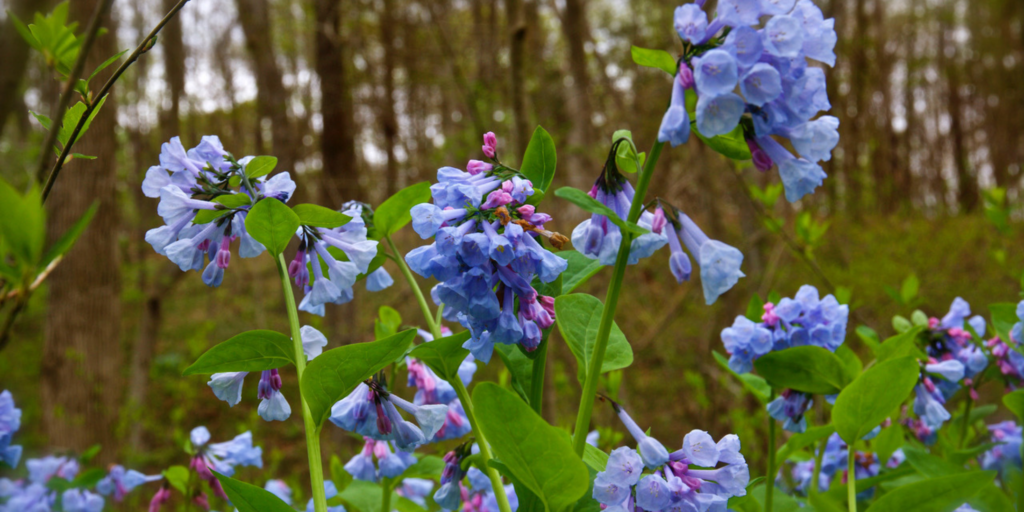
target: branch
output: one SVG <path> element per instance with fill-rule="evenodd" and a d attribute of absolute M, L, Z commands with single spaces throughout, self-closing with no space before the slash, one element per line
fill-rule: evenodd
<path fill-rule="evenodd" d="M 62 150 L 58 159 L 49 174 L 42 192 L 42 201 L 45 202 L 73 145 L 85 124 L 98 104 L 109 92 L 113 85 L 126 70 L 144 53 L 150 50 L 155 45 L 157 33 L 180 11 L 189 0 L 180 0 L 160 21 L 106 82 L 94 99 L 90 102 L 71 135 L 68 142 Z"/>
<path fill-rule="evenodd" d="M 86 30 L 85 37 L 80 47 L 74 66 L 65 83 L 57 106 L 51 116 L 51 125 L 41 152 L 36 173 L 36 181 L 42 181 L 46 170 L 49 151 L 56 143 L 64 115 L 70 103 L 75 84 L 82 75 L 88 55 L 100 29 L 100 20 L 112 4 L 114 0 L 103 0 L 95 7 Z"/>

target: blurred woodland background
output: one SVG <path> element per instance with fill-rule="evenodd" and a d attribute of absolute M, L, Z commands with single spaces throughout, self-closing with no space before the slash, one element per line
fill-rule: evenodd
<path fill-rule="evenodd" d="M 96 199 L 102 205 L 92 225 L 15 326 L 12 342 L 0 353 L 0 388 L 10 389 L 25 412 L 20 440 L 30 454 L 103 445 L 100 458 L 154 471 L 185 460 L 180 449 L 190 428 L 205 423 L 219 440 L 249 428 L 265 451 L 267 467 L 242 479 L 293 478 L 305 457 L 299 417 L 273 425 L 258 419 L 254 400 L 229 409 L 212 394 L 201 377 L 181 377 L 181 370 L 208 347 L 245 329 L 286 329 L 276 272 L 266 257 L 234 262 L 221 288 L 207 289 L 196 275 L 186 275 L 142 240 L 146 230 L 158 225 L 155 201 L 144 198 L 139 187 L 147 167 L 156 164 L 161 142 L 179 134 L 187 148 L 216 133 L 234 155 L 273 154 L 300 185 L 294 202 L 315 202 L 336 208 L 350 198 L 376 204 L 403 186 L 433 178 L 437 168 L 479 158 L 481 133 L 496 131 L 502 160 L 516 164 L 536 124 L 552 133 L 560 155 L 555 184 L 587 189 L 600 171 L 615 129 L 628 128 L 643 151 L 652 143 L 670 94 L 669 76 L 631 63 L 630 45 L 679 51 L 671 19 L 676 1 L 633 0 L 192 0 L 160 35 L 158 43 L 121 80 L 77 150 L 100 158 L 69 163 L 48 203 L 50 232 L 60 233 Z M 741 434 L 747 455 L 758 465 L 765 435 L 760 407 L 712 359 L 711 350 L 723 351 L 718 333 L 744 311 L 752 293 L 792 295 L 805 282 L 850 301 L 853 311 L 847 342 L 862 350 L 852 328 L 864 323 L 889 336 L 891 316 L 919 308 L 940 317 L 956 295 L 966 298 L 983 315 L 987 303 L 1018 300 L 1024 243 L 1020 236 L 1024 119 L 1024 2 L 1017 0 L 820 0 L 825 16 L 836 17 L 838 63 L 825 73 L 842 140 L 827 163 L 824 189 L 795 206 L 781 200 L 778 173 L 736 167 L 697 141 L 663 152 L 652 190 L 687 211 L 711 235 L 743 250 L 746 278 L 712 307 L 704 306 L 699 281 L 677 286 L 662 253 L 631 269 L 617 321 L 634 347 L 635 364 L 606 383 L 661 439 L 679 439 L 692 428 Z M 45 133 L 28 111 L 50 112 L 61 87 L 13 28 L 7 13 L 0 16 L 0 174 L 15 186 L 28 187 Z M 373 321 L 381 304 L 396 307 L 407 325 L 418 325 L 417 309 L 400 283 L 372 295 L 358 285 L 354 302 L 302 320 L 322 329 L 334 345 L 373 339 Z M 120 50 L 133 47 L 176 1 L 116 0 L 87 70 Z M 545 416 L 569 429 L 578 403 L 575 360 L 555 333 L 549 363 Z M 555 215 L 554 228 L 568 235 L 583 213 L 551 196 L 541 208 Z M 348 460 L 357 442 L 339 429 L 325 428 L 325 452 Z M 24 20 L 53 7 L 53 0 L 0 0 L 0 6 Z M 84 24 L 98 0 L 71 0 L 71 16 Z M 409 229 L 397 242 L 406 252 L 422 242 Z M 603 297 L 607 270 L 583 290 Z M 497 358 L 479 378 L 507 378 Z M 614 426 L 610 412 L 599 407 L 596 425 Z M 287 374 L 284 392 L 294 398 L 294 374 Z"/>

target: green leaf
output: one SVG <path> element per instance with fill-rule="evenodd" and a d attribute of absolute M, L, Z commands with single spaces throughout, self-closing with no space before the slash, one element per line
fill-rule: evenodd
<path fill-rule="evenodd" d="M 524 353 L 515 346 L 500 344 L 495 344 L 495 350 L 511 376 L 511 384 L 513 389 L 522 399 L 526 404 L 530 402 L 530 395 L 532 388 L 532 373 L 533 361 L 527 357 Z"/>
<path fill-rule="evenodd" d="M 30 110 L 30 114 L 45 128 L 43 129 L 49 130 L 52 122 L 49 116 L 42 114 L 40 114 Z"/>
<path fill-rule="evenodd" d="M 416 334 L 416 329 L 410 329 L 385 339 L 366 343 L 358 343 L 327 350 L 309 363 L 302 377 L 301 386 L 311 412 L 318 426 L 323 424 L 334 403 L 348 395 L 359 384 L 403 355 Z"/>
<path fill-rule="evenodd" d="M 895 331 L 899 333 L 907 333 L 914 327 L 911 321 L 901 315 L 895 315 L 892 319 L 892 325 Z"/>
<path fill-rule="evenodd" d="M 585 381 L 587 369 L 596 341 L 604 304 L 597 298 L 587 294 L 571 294 L 557 297 L 555 301 L 555 316 L 559 331 L 578 362 L 578 378 L 581 383 Z M 613 322 L 608 340 L 604 359 L 601 368 L 601 373 L 628 367 L 633 361 L 632 349 L 619 327 Z"/>
<path fill-rule="evenodd" d="M 268 370 L 282 367 L 288 364 L 294 364 L 294 348 L 291 338 L 278 332 L 269 330 L 252 330 L 237 335 L 213 347 L 206 352 L 193 364 L 184 370 L 183 375 L 209 374 L 225 372 L 248 372 Z"/>
<path fill-rule="evenodd" d="M 662 50 L 647 49 L 635 46 L 631 46 L 631 52 L 632 60 L 638 65 L 660 69 L 674 77 L 677 72 L 677 62 L 669 53 Z"/>
<path fill-rule="evenodd" d="M 790 389 L 815 394 L 834 394 L 839 392 L 848 382 L 842 361 L 832 352 L 822 347 L 807 345 L 771 352 L 755 360 L 755 367 L 768 383 L 777 389 Z"/>
<path fill-rule="evenodd" d="M 257 156 L 247 163 L 245 167 L 245 175 L 250 179 L 255 179 L 267 175 L 273 171 L 277 165 L 278 159 L 272 156 Z"/>
<path fill-rule="evenodd" d="M 313 204 L 300 204 L 293 207 L 293 211 L 298 215 L 302 224 L 309 226 L 332 229 L 343 226 L 351 221 L 351 217 L 334 210 L 321 206 Z"/>
<path fill-rule="evenodd" d="M 1014 303 L 997 303 L 988 305 L 990 313 L 993 327 L 1000 338 L 1006 342 L 1010 341 L 1010 333 L 1014 325 L 1020 321 L 1016 315 L 1016 309 L 1017 305 Z"/>
<path fill-rule="evenodd" d="M 383 339 L 398 333 L 401 326 L 402 319 L 400 313 L 395 309 L 385 305 L 380 307 L 378 311 L 378 317 L 374 322 L 374 331 L 375 339 Z"/>
<path fill-rule="evenodd" d="M 430 182 L 421 182 L 402 189 L 386 200 L 375 210 L 373 219 L 374 227 L 373 238 L 382 239 L 396 232 L 406 225 L 411 222 L 411 208 L 418 204 L 430 202 Z"/>
<path fill-rule="evenodd" d="M 99 73 L 104 69 L 108 67 L 115 62 L 129 50 L 126 49 L 112 56 L 95 68 L 86 81 L 86 82 L 90 81 Z"/>
<path fill-rule="evenodd" d="M 185 496 L 188 492 L 189 472 L 188 468 L 179 465 L 175 465 L 168 468 L 163 471 L 162 474 L 169 484 Z"/>
<path fill-rule="evenodd" d="M 813 494 L 808 496 L 808 501 L 816 512 L 845 512 L 843 505 L 836 501 L 831 499 L 827 494 Z"/>
<path fill-rule="evenodd" d="M 745 317 L 753 322 L 758 323 L 762 321 L 762 317 L 764 313 L 764 303 L 757 294 L 753 294 L 748 304 L 748 305 Z"/>
<path fill-rule="evenodd" d="M 246 229 L 249 235 L 265 246 L 272 256 L 276 256 L 284 251 L 301 223 L 298 215 L 282 202 L 274 198 L 264 198 L 256 203 L 251 209 L 245 220 Z"/>
<path fill-rule="evenodd" d="M 417 462 L 407 468 L 398 478 L 404 479 L 407 478 L 416 478 L 437 479 L 441 476 L 443 469 L 446 464 L 442 458 L 434 455 L 428 455 L 424 456 L 420 456 Z"/>
<path fill-rule="evenodd" d="M 904 445 L 904 438 L 903 427 L 896 425 L 881 430 L 881 431 L 875 438 L 871 440 L 872 446 L 878 457 L 878 461 L 888 461 L 892 454 Z"/>
<path fill-rule="evenodd" d="M 903 450 L 906 457 L 906 461 L 919 473 L 927 478 L 933 478 L 966 472 L 963 467 L 926 452 L 918 448 L 908 446 Z"/>
<path fill-rule="evenodd" d="M 1003 396 L 1002 402 L 1011 412 L 1017 416 L 1019 422 L 1024 423 L 1024 389 L 1018 389 Z"/>
<path fill-rule="evenodd" d="M 866 512 L 902 512 L 910 510 L 925 510 L 935 512 L 949 512 L 960 506 L 982 489 L 993 482 L 996 473 L 988 471 L 978 471 L 928 479 L 896 488 L 882 496 L 868 508 Z"/>
<path fill-rule="evenodd" d="M 609 454 L 587 443 L 585 447 L 583 458 L 584 463 L 597 472 L 605 471 L 609 457 Z"/>
<path fill-rule="evenodd" d="M 848 380 L 851 380 L 857 377 L 863 370 L 863 364 L 857 354 L 845 344 L 839 347 L 835 353 L 843 364 L 844 370 Z"/>
<path fill-rule="evenodd" d="M 728 133 L 709 138 L 700 133 L 695 124 L 691 125 L 691 131 L 708 146 L 715 151 L 731 159 L 738 160 L 750 160 L 752 157 L 750 150 L 746 143 L 741 125 L 737 125 L 733 130 Z"/>
<path fill-rule="evenodd" d="M 337 455 L 331 455 L 329 466 L 330 470 L 331 480 L 335 485 L 339 493 L 342 492 L 352 483 L 353 479 L 352 475 L 346 470 Z"/>
<path fill-rule="evenodd" d="M 878 363 L 892 359 L 907 356 L 912 356 L 921 359 L 926 359 L 926 355 L 922 352 L 918 346 L 918 336 L 925 330 L 920 327 L 916 327 L 896 335 L 885 340 L 875 351 L 876 363 Z"/>
<path fill-rule="evenodd" d="M 211 201 L 224 206 L 223 210 L 220 208 L 213 210 L 200 210 L 193 220 L 193 224 L 205 224 L 213 221 L 229 213 L 235 208 L 252 204 L 250 198 L 247 194 L 239 193 L 227 194 L 218 196 Z"/>
<path fill-rule="evenodd" d="M 900 295 L 904 303 L 908 304 L 917 297 L 919 289 L 919 280 L 915 274 L 910 274 L 903 282 L 901 286 Z"/>
<path fill-rule="evenodd" d="M 604 267 L 599 260 L 590 258 L 575 250 L 569 250 L 556 253 L 556 255 L 567 260 L 568 264 L 567 269 L 561 274 L 562 282 L 562 294 L 567 294 L 572 292 L 577 288 L 588 281 L 591 277 L 595 275 Z"/>
<path fill-rule="evenodd" d="M 458 377 L 458 370 L 460 365 L 470 353 L 461 346 L 470 338 L 470 331 L 464 331 L 453 335 L 418 345 L 408 356 L 418 359 L 429 367 L 443 380 L 450 381 Z"/>
<path fill-rule="evenodd" d="M 0 179 L 0 237 L 6 248 L 12 252 L 18 261 L 25 265 L 34 266 L 40 261 L 46 233 L 46 216 L 38 190 L 34 188 L 24 196 L 20 194 L 4 180 Z"/>
<path fill-rule="evenodd" d="M 728 363 L 728 359 L 717 351 L 711 351 L 716 362 L 721 367 L 735 377 L 749 391 L 762 403 L 766 404 L 771 391 L 770 387 L 762 377 L 750 373 L 738 374 L 729 367 Z"/>
<path fill-rule="evenodd" d="M 240 512 L 295 512 L 293 508 L 272 493 L 262 488 L 213 472 L 234 506 Z"/>
<path fill-rule="evenodd" d="M 554 142 L 549 133 L 539 125 L 534 132 L 524 154 L 520 171 L 528 179 L 533 183 L 534 187 L 542 192 L 548 190 L 556 172 L 557 156 Z"/>
<path fill-rule="evenodd" d="M 562 430 L 549 425 L 526 404 L 513 394 L 493 383 L 487 382 L 477 385 L 473 392 L 473 404 L 476 410 L 479 426 L 494 451 L 497 458 L 502 461 L 512 475 L 541 500 L 548 512 L 559 512 L 573 504 L 584 494 L 589 486 L 589 476 L 586 466 L 574 453 L 568 435 Z"/>
<path fill-rule="evenodd" d="M 877 364 L 867 370 L 841 391 L 832 410 L 832 422 L 842 439 L 850 443 L 860 439 L 878 425 L 898 407 L 911 392 L 919 376 L 919 368 L 917 360 L 912 357 L 900 357 Z"/>
<path fill-rule="evenodd" d="M 47 250 L 40 263 L 40 267 L 45 267 L 56 258 L 67 253 L 73 246 L 79 237 L 88 226 L 98 210 L 99 206 L 99 200 L 95 200 L 92 204 L 80 218 L 55 242 Z"/>
<path fill-rule="evenodd" d="M 647 233 L 648 231 L 634 223 L 621 219 L 614 211 L 582 191 L 571 187 L 561 187 L 555 191 L 555 195 L 559 197 L 567 200 L 578 206 L 586 211 L 606 216 L 610 221 L 621 229 L 632 233 L 635 235 L 641 235 Z"/>
<path fill-rule="evenodd" d="M 809 427 L 802 433 L 792 435 L 783 446 L 777 450 L 777 459 L 783 461 L 788 459 L 790 455 L 817 442 L 830 436 L 835 432 L 835 428 L 830 423 L 829 425 Z"/>
<path fill-rule="evenodd" d="M 872 353 L 877 353 L 877 349 L 881 343 L 880 338 L 874 330 L 867 326 L 861 325 L 856 328 L 855 332 L 860 340 L 874 352 Z"/>

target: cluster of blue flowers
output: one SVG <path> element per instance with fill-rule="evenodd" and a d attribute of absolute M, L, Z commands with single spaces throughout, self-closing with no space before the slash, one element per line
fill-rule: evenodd
<path fill-rule="evenodd" d="M 830 159 L 831 151 L 838 142 L 838 119 L 829 115 L 813 119 L 818 112 L 830 110 L 824 70 L 808 65 L 808 58 L 832 66 L 835 62 L 834 46 L 837 40 L 833 19 L 825 19 L 820 9 L 809 0 L 779 0 L 767 2 L 752 0 L 725 0 L 718 3 L 716 17 L 709 22 L 701 0 L 677 7 L 673 24 L 685 48 L 673 85 L 671 103 L 662 120 L 657 139 L 675 146 L 688 141 L 691 123 L 686 104 L 686 90 L 695 89 L 697 97 L 695 115 L 697 129 L 705 138 L 725 134 L 741 126 L 756 167 L 764 172 L 777 164 L 785 189 L 787 200 L 795 202 L 818 187 L 826 176 L 817 161 Z M 796 157 L 772 136 L 788 139 L 801 157 Z M 770 17 L 760 28 L 755 28 L 763 17 Z"/>
<path fill-rule="evenodd" d="M 429 405 L 438 404 L 447 405 L 448 410 L 445 422 L 430 441 L 436 442 L 460 438 L 468 434 L 471 430 L 471 426 L 453 387 L 449 382 L 441 379 L 426 365 L 414 358 L 406 357 L 406 365 L 408 374 L 407 385 L 417 389 L 413 402 L 417 405 Z M 477 369 L 475 358 L 470 355 L 460 363 L 458 374 L 464 386 L 469 386 Z M 433 335 L 423 330 L 418 330 L 419 335 L 428 342 L 433 340 Z M 441 335 L 451 335 L 447 327 L 441 327 Z"/>
<path fill-rule="evenodd" d="M 22 453 L 22 447 L 19 445 L 12 445 L 13 436 L 20 428 L 21 417 L 22 413 L 20 409 L 16 407 L 12 395 L 8 390 L 4 390 L 0 395 L 0 461 L 10 467 L 17 467 L 19 461 Z"/>
<path fill-rule="evenodd" d="M 479 453 L 479 446 L 464 444 L 446 454 L 444 458 L 445 464 L 440 481 L 440 486 L 433 496 L 434 501 L 443 509 L 451 511 L 460 510 L 464 512 L 498 512 L 499 508 L 492 483 L 487 475 L 475 467 L 469 467 L 467 471 L 462 469 L 465 459 L 473 454 Z M 518 499 L 512 484 L 503 486 L 512 512 L 518 510 Z M 469 485 L 465 485 L 464 480 L 468 481 Z"/>
<path fill-rule="evenodd" d="M 839 477 L 839 482 L 845 484 L 848 480 L 848 461 L 849 451 L 846 443 L 835 433 L 828 438 L 824 451 L 821 455 L 821 469 L 819 473 L 818 488 L 820 492 L 827 491 L 832 483 Z M 788 479 L 784 477 L 786 467 L 780 468 L 780 473 L 776 478 L 776 484 L 783 488 L 788 488 L 802 495 L 807 495 L 814 475 L 815 459 L 794 463 L 789 471 Z M 854 468 L 856 480 L 877 476 L 882 468 L 882 463 L 874 453 L 857 451 L 855 455 Z M 885 463 L 885 468 L 895 468 L 905 461 L 904 452 L 900 449 L 895 451 Z M 871 488 L 858 493 L 858 500 L 870 499 L 875 491 Z"/>
<path fill-rule="evenodd" d="M 706 431 L 694 430 L 684 436 L 681 449 L 671 453 L 656 439 L 646 434 L 619 405 L 612 402 L 617 414 L 637 443 L 637 448 L 621 447 L 612 451 L 604 471 L 597 473 L 593 488 L 593 497 L 608 512 L 623 512 L 635 510 L 680 512 L 685 511 L 725 511 L 729 497 L 744 496 L 750 479 L 749 469 L 740 450 L 740 439 L 732 433 L 723 437 L 716 443 Z"/>
<path fill-rule="evenodd" d="M 277 369 L 262 371 L 258 388 L 258 396 L 261 400 L 258 410 L 259 415 L 266 421 L 283 421 L 290 417 L 291 409 L 287 400 L 280 391 L 282 387 L 282 380 Z M 224 372 L 211 375 L 208 385 L 213 391 L 216 397 L 228 403 L 233 406 L 240 402 L 244 380 L 249 372 Z M 310 361 L 321 354 L 327 343 L 326 337 L 319 330 L 307 325 L 301 328 L 300 333 L 304 353 Z"/>
<path fill-rule="evenodd" d="M 980 461 L 983 470 L 998 470 L 1006 482 L 1008 470 L 1015 469 L 1019 471 L 1022 467 L 1021 449 L 1022 445 L 1022 428 L 1012 421 L 1006 421 L 992 425 L 987 426 L 994 446 L 983 454 Z"/>
<path fill-rule="evenodd" d="M 424 240 L 434 236 L 435 242 L 410 251 L 405 258 L 413 272 L 442 281 L 431 291 L 435 302 L 443 305 L 444 319 L 458 322 L 472 333 L 465 346 L 479 361 L 489 362 L 495 343 L 519 344 L 528 351 L 536 349 L 542 340 L 542 331 L 554 323 L 553 297 L 541 297 L 531 284 L 534 276 L 544 283 L 551 283 L 567 268 L 568 262 L 543 247 L 538 240 L 546 239 L 557 248 L 566 241 L 565 237 L 544 228 L 544 224 L 551 221 L 551 215 L 540 213 L 526 201 L 534 194 L 533 184 L 517 171 L 502 165 L 497 159 L 494 133 L 485 134 L 484 152 L 494 163 L 471 161 L 467 172 L 451 167 L 440 168 L 437 173 L 438 183 L 431 186 L 433 202 L 416 205 L 411 211 L 413 228 Z"/>
<path fill-rule="evenodd" d="M 268 179 L 265 175 L 251 180 L 245 176 L 245 167 L 254 157 L 247 157 L 237 160 L 225 150 L 217 136 L 203 136 L 200 145 L 186 151 L 177 136 L 161 146 L 160 165 L 150 167 L 141 186 L 146 197 L 159 198 L 158 212 L 166 225 L 148 231 L 145 238 L 159 254 L 166 256 L 184 271 L 193 270 L 202 271 L 202 280 L 209 286 L 220 286 L 231 258 L 230 248 L 233 241 L 239 240 L 239 257 L 248 258 L 259 256 L 266 248 L 246 233 L 245 218 L 252 205 L 266 197 L 286 202 L 297 187 L 286 171 Z M 206 224 L 194 224 L 198 211 L 223 210 L 224 214 Z"/>
<path fill-rule="evenodd" d="M 233 476 L 236 466 L 250 466 L 262 468 L 262 448 L 253 445 L 251 432 L 246 432 L 238 435 L 230 441 L 218 443 L 210 443 L 211 435 L 207 427 L 201 426 L 193 429 L 190 433 L 190 440 L 193 455 L 190 462 L 190 469 L 202 480 L 206 482 L 218 498 L 229 500 L 214 472 L 227 476 Z M 151 511 L 155 504 L 164 504 L 170 497 L 170 488 L 164 488 L 156 494 L 151 502 Z M 192 498 L 194 503 L 209 510 L 208 500 L 204 492 Z"/>
<path fill-rule="evenodd" d="M 1024 301 L 1020 301 L 1016 309 L 1016 315 L 1019 321 L 1014 324 L 1009 334 L 1010 340 L 1001 340 L 998 336 L 989 340 L 986 344 L 990 349 L 1002 374 L 1006 377 L 1008 386 L 1014 389 L 1024 386 L 1024 354 L 1020 350 L 1020 345 L 1024 340 Z"/>
<path fill-rule="evenodd" d="M 292 490 L 284 481 L 277 479 L 271 479 L 266 482 L 264 489 L 278 497 L 282 501 L 288 505 L 293 505 Z M 338 495 L 338 491 L 336 485 L 330 480 L 324 481 L 325 496 L 328 500 Z M 346 512 L 346 508 L 343 505 L 327 506 L 327 512 Z M 314 502 L 311 497 L 307 502 L 305 512 L 311 512 L 315 511 Z"/>
<path fill-rule="evenodd" d="M 345 464 L 344 468 L 354 479 L 373 482 L 377 482 L 384 478 L 395 478 L 405 472 L 409 467 L 417 462 L 417 458 L 410 452 L 392 449 L 392 443 L 385 441 L 379 441 L 366 437 L 363 449 L 353 457 Z"/>
<path fill-rule="evenodd" d="M 726 350 L 730 355 L 729 368 L 738 373 L 752 372 L 754 360 L 770 352 L 798 346 L 813 345 L 834 351 L 844 342 L 850 307 L 840 304 L 831 293 L 820 299 L 818 289 L 804 284 L 793 298 L 783 298 L 776 304 L 770 302 L 765 304 L 761 322 L 756 323 L 744 316 L 737 316 L 732 326 L 724 329 L 720 335 Z M 806 428 L 805 412 L 811 408 L 813 401 L 809 394 L 786 389 L 780 396 L 768 404 L 768 411 L 774 419 L 784 422 L 784 429 L 795 432 L 803 432 Z"/>
<path fill-rule="evenodd" d="M 330 420 L 339 427 L 377 441 L 392 441 L 396 449 L 409 453 L 418 447 L 431 441 L 448 420 L 448 406 L 443 404 L 414 404 L 388 391 L 385 378 L 380 374 L 358 385 L 350 395 L 334 404 L 331 411 Z M 406 421 L 399 411 L 400 409 L 413 416 L 417 423 Z"/>

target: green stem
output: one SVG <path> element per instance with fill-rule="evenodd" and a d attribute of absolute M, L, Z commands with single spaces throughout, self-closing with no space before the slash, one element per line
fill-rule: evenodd
<path fill-rule="evenodd" d="M 586 444 L 586 437 L 589 427 L 602 366 L 622 284 L 629 255 L 633 235 L 626 233 L 621 241 L 613 271 L 612 279 L 608 287 L 593 353 L 588 365 L 576 421 L 573 440 L 573 447 L 578 456 L 582 457 Z M 639 178 L 628 218 L 629 222 L 636 222 L 642 212 L 645 195 L 651 179 L 653 169 L 660 155 L 663 143 L 657 142 L 652 148 Z"/>
<path fill-rule="evenodd" d="M 532 363 L 532 373 L 530 385 L 530 405 L 538 415 L 542 415 L 543 397 L 546 363 L 549 340 L 545 338 L 538 348 L 536 356 Z"/>
<path fill-rule="evenodd" d="M 815 464 L 813 472 L 813 475 L 810 487 L 810 494 L 818 494 L 818 485 L 823 457 L 823 455 L 827 445 L 828 438 L 826 437 L 820 441 L 817 452 L 815 455 Z"/>
<path fill-rule="evenodd" d="M 773 507 L 773 498 L 775 486 L 774 482 L 776 470 L 776 420 L 768 414 L 768 456 L 765 481 L 765 501 L 764 512 L 771 512 Z M 770 400 L 775 399 L 775 392 L 773 388 L 770 394 Z"/>
<path fill-rule="evenodd" d="M 297 308 L 287 269 L 287 264 L 282 253 L 277 255 L 277 264 L 282 284 L 293 343 L 296 370 L 299 383 L 300 399 L 306 437 L 312 493 L 316 512 L 326 512 L 327 510 L 319 435 L 320 430 L 314 419 L 303 394 L 301 383 L 306 364 L 306 357 L 303 349 Z"/>
<path fill-rule="evenodd" d="M 391 494 L 392 496 L 391 480 L 390 478 L 386 478 L 382 480 L 382 500 L 381 505 L 380 512 L 391 512 Z"/>
<path fill-rule="evenodd" d="M 857 512 L 856 494 L 855 459 L 854 443 L 850 443 L 848 446 L 848 463 L 847 484 L 848 512 Z"/>
<path fill-rule="evenodd" d="M 974 402 L 973 398 L 970 395 L 970 389 L 968 389 L 968 395 L 962 422 L 958 445 L 958 449 L 963 449 L 967 438 L 969 422 L 970 416 Z"/>
<path fill-rule="evenodd" d="M 461 403 L 479 447 L 482 464 L 492 484 L 500 512 L 511 512 L 511 508 L 499 475 L 496 469 L 486 463 L 493 458 L 487 441 L 478 427 L 471 398 L 461 379 L 457 377 L 450 381 Z M 389 236 L 385 237 L 399 265 L 422 310 L 424 318 L 435 338 L 440 339 L 441 335 L 439 325 L 435 320 L 428 304 L 417 282 Z M 389 512 L 383 508 L 381 512 Z"/>

